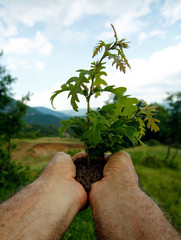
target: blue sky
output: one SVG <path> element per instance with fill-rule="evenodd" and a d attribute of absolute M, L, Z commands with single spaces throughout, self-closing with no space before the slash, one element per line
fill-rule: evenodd
<path fill-rule="evenodd" d="M 12 76 L 17 78 L 16 82 L 13 86 L 13 90 L 17 99 L 28 92 L 32 93 L 31 99 L 28 104 L 31 106 L 42 106 L 52 108 L 49 99 L 52 93 L 71 77 L 77 75 L 75 71 L 81 68 L 89 68 L 92 59 L 91 57 L 93 48 L 100 39 L 109 42 L 113 40 L 113 33 L 109 23 L 113 23 L 117 31 L 119 38 L 125 37 L 130 44 L 130 48 L 125 52 L 131 66 L 131 70 L 127 70 L 126 74 L 121 73 L 113 67 L 108 66 L 107 73 L 108 84 L 127 87 L 127 93 L 140 99 L 143 99 L 149 103 L 154 102 L 162 102 L 166 97 L 168 92 L 181 91 L 181 0 L 66 0 L 0 0 L 0 48 L 4 53 L 1 63 L 6 65 Z M 57 110 L 72 109 L 65 93 L 61 95 L 55 101 L 55 106 Z M 108 95 L 104 95 L 98 99 L 92 99 L 92 107 L 96 107 L 101 106 L 108 97 Z M 86 106 L 83 98 L 78 107 L 83 108 Z"/>

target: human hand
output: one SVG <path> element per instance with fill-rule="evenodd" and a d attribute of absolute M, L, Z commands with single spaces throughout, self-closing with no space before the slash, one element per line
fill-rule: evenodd
<path fill-rule="evenodd" d="M 122 235 L 121 239 L 127 239 L 127 234 L 125 238 L 123 236 L 125 227 L 128 226 L 129 221 L 127 215 L 127 211 L 125 206 L 134 195 L 138 191 L 140 191 L 138 182 L 138 178 L 131 160 L 131 157 L 125 152 L 119 152 L 112 154 L 109 158 L 108 156 L 108 161 L 105 166 L 103 172 L 103 178 L 99 181 L 92 184 L 91 189 L 89 196 L 89 200 L 93 213 L 96 231 L 100 239 L 119 239 Z"/>
<path fill-rule="evenodd" d="M 39 178 L 23 189 L 11 198 L 0 205 L 0 234 L 2 240 L 11 239 L 22 239 L 42 239 L 46 240 L 55 239 L 61 239 L 61 238 L 78 212 L 83 209 L 87 201 L 87 195 L 84 189 L 74 178 L 76 174 L 75 166 L 70 156 L 64 153 L 57 153 L 52 159 Z"/>
<path fill-rule="evenodd" d="M 125 152 L 121 151 L 123 152 L 118 152 L 108 156 L 108 161 L 105 166 L 103 172 L 103 176 L 104 176 L 101 180 L 97 182 L 92 185 L 89 197 L 89 201 L 93 207 L 95 201 L 99 199 L 104 199 L 104 200 L 108 199 L 108 202 L 110 202 L 109 196 L 112 200 L 114 198 L 110 196 L 116 195 L 114 201 L 116 201 L 117 197 L 116 198 L 117 194 L 125 193 L 133 189 L 138 189 L 139 184 L 138 183 L 138 177 L 135 170 L 129 154 Z M 106 194 L 107 198 L 102 197 L 101 197 L 103 193 Z"/>
<path fill-rule="evenodd" d="M 40 179 L 45 179 L 49 182 L 49 186 L 51 186 L 53 190 L 52 193 L 56 195 L 51 197 L 55 197 L 58 200 L 57 196 L 59 192 L 62 192 L 62 188 L 63 188 L 63 192 L 64 198 L 67 198 L 67 204 L 71 199 L 76 205 L 76 209 L 78 206 L 78 211 L 84 208 L 87 201 L 87 195 L 84 189 L 81 184 L 80 184 L 74 179 L 76 174 L 76 169 L 72 159 L 69 155 L 63 152 L 58 152 L 52 159 L 40 176 Z M 74 159 L 75 161 L 75 156 Z"/>

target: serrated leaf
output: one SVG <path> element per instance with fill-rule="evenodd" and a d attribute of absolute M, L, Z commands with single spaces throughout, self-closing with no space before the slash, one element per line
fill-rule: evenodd
<path fill-rule="evenodd" d="M 148 128 L 152 129 L 150 130 L 155 132 L 159 131 L 159 128 L 156 124 L 156 122 L 161 122 L 157 119 L 153 118 L 153 114 L 147 114 L 147 117 L 143 120 L 148 121 L 147 125 L 147 129 Z"/>
<path fill-rule="evenodd" d="M 155 132 L 159 131 L 159 128 L 156 123 L 158 122 L 159 123 L 160 121 L 158 119 L 154 118 L 157 106 L 151 106 L 149 107 L 145 101 L 143 101 L 145 105 L 146 106 L 141 108 L 139 113 L 142 113 L 146 115 L 145 119 L 144 120 L 144 121 L 148 121 L 147 125 L 147 129 L 148 128 L 152 129 L 150 130 Z"/>
<path fill-rule="evenodd" d="M 94 47 L 93 54 L 92 58 L 93 58 L 97 55 L 98 55 L 100 51 L 101 51 L 104 46 L 105 48 L 105 44 L 106 45 L 104 41 L 100 40 L 97 45 L 97 46 Z"/>
<path fill-rule="evenodd" d="M 71 84 L 68 85 L 64 84 L 61 86 L 61 89 L 54 92 L 50 99 L 52 107 L 54 108 L 53 103 L 54 100 L 56 96 L 65 91 L 70 91 L 73 87 L 73 85 Z"/>
<path fill-rule="evenodd" d="M 136 128 L 130 126 L 126 126 L 124 127 L 125 131 L 125 135 L 129 138 L 133 145 L 134 146 L 138 145 L 137 144 L 137 141 L 138 133 L 136 129 Z"/>
<path fill-rule="evenodd" d="M 87 124 L 85 119 L 81 117 L 73 117 L 69 118 L 69 120 L 63 120 L 59 123 L 62 125 L 59 129 L 61 139 L 63 135 L 63 134 L 65 131 L 65 130 L 71 126 L 76 125 L 81 127 L 83 132 L 86 131 Z"/>
<path fill-rule="evenodd" d="M 139 122 L 139 128 L 140 130 L 139 135 L 139 139 L 141 139 L 143 135 L 144 136 L 146 132 L 144 121 L 140 118 L 136 118 L 136 121 Z"/>
<path fill-rule="evenodd" d="M 119 87 L 114 89 L 113 88 L 112 93 L 113 93 L 118 96 L 122 96 L 124 92 L 125 93 L 127 89 L 128 88 L 123 87 Z"/>
<path fill-rule="evenodd" d="M 101 86 L 101 83 L 103 85 L 107 85 L 107 82 L 103 79 L 102 79 L 100 74 L 96 74 L 95 77 L 94 84 L 93 82 L 93 87 L 97 87 L 96 88 Z"/>
<path fill-rule="evenodd" d="M 116 65 L 116 69 L 120 68 L 118 69 L 124 73 L 126 72 L 126 67 L 124 63 L 123 61 L 122 63 L 122 61 L 119 57 L 115 56 L 113 58 L 114 60 L 112 64 L 112 67 L 115 63 Z"/>
<path fill-rule="evenodd" d="M 119 96 L 116 104 L 117 110 L 120 115 L 123 115 L 128 117 L 129 118 L 133 117 L 134 115 L 137 110 L 137 106 L 134 104 L 138 104 L 138 99 L 136 98 L 128 98 L 128 96 Z"/>
<path fill-rule="evenodd" d="M 96 111 L 92 111 L 92 112 L 87 114 L 87 115 L 91 121 L 95 124 L 98 123 L 104 124 L 108 126 L 109 124 L 109 123 L 101 114 Z"/>
<path fill-rule="evenodd" d="M 111 28 L 112 27 L 114 32 L 114 36 L 117 42 L 118 39 L 117 34 L 115 28 L 113 24 L 111 24 Z"/>
<path fill-rule="evenodd" d="M 92 111 L 92 112 L 87 114 L 87 116 L 91 122 L 91 124 L 89 130 L 85 132 L 82 136 L 82 139 L 87 141 L 88 143 L 91 147 L 95 147 L 98 144 L 103 142 L 101 135 L 101 131 L 106 130 L 109 125 L 109 122 L 102 116 L 97 112 L 96 111 Z"/>
<path fill-rule="evenodd" d="M 100 143 L 104 142 L 103 141 L 102 137 L 101 136 L 101 131 L 105 130 L 108 128 L 103 124 L 99 124 L 99 122 L 96 126 L 92 125 L 89 129 L 90 130 L 86 131 L 82 136 L 82 139 L 87 141 L 89 145 L 89 146 L 94 147 Z"/>
<path fill-rule="evenodd" d="M 125 124 L 125 120 L 123 119 L 118 119 L 118 120 L 114 122 L 111 126 L 111 128 L 112 128 L 116 129 L 120 127 L 124 124 Z"/>
<path fill-rule="evenodd" d="M 101 87 L 97 88 L 96 89 L 95 87 L 94 92 L 100 91 L 98 92 L 108 92 L 113 93 L 118 96 L 123 96 L 123 93 L 126 92 L 127 89 L 125 87 L 121 87 L 115 88 L 115 86 L 113 85 L 109 86 L 108 86 L 104 88 L 99 88 Z"/>
<path fill-rule="evenodd" d="M 78 111 L 78 107 L 77 102 L 79 102 L 78 94 L 84 95 L 84 93 L 81 87 L 82 87 L 84 83 L 89 83 L 89 80 L 84 76 L 86 75 L 88 71 L 84 70 L 79 70 L 79 73 L 80 71 L 79 77 L 74 77 L 70 78 L 67 82 L 67 84 L 69 84 L 73 82 L 75 82 L 75 83 L 71 89 L 71 91 L 69 93 L 68 97 L 72 96 L 71 97 L 71 104 L 74 110 L 74 111 Z"/>

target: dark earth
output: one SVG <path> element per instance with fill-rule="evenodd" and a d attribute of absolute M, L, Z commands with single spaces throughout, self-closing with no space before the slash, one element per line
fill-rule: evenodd
<path fill-rule="evenodd" d="M 104 158 L 91 161 L 91 165 L 89 166 L 87 166 L 87 157 L 80 157 L 82 158 L 77 158 L 74 163 L 76 166 L 76 175 L 75 179 L 83 186 L 87 193 L 89 193 L 91 188 L 91 184 L 97 181 L 102 179 L 103 175 L 103 169 L 106 163 L 106 161 Z"/>

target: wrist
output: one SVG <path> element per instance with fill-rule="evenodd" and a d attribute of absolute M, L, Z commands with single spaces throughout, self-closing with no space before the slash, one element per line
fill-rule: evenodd
<path fill-rule="evenodd" d="M 36 182 L 35 184 L 41 188 L 42 195 L 42 199 L 44 199 L 44 204 L 50 209 L 56 213 L 56 212 L 60 212 L 60 210 L 62 211 L 71 213 L 70 208 L 72 208 L 73 209 L 75 213 L 77 213 L 81 207 L 81 203 L 76 193 L 76 188 L 74 183 L 74 179 L 66 179 L 59 177 L 58 181 L 56 177 L 45 178 L 41 178 L 41 177 L 34 182 Z"/>

